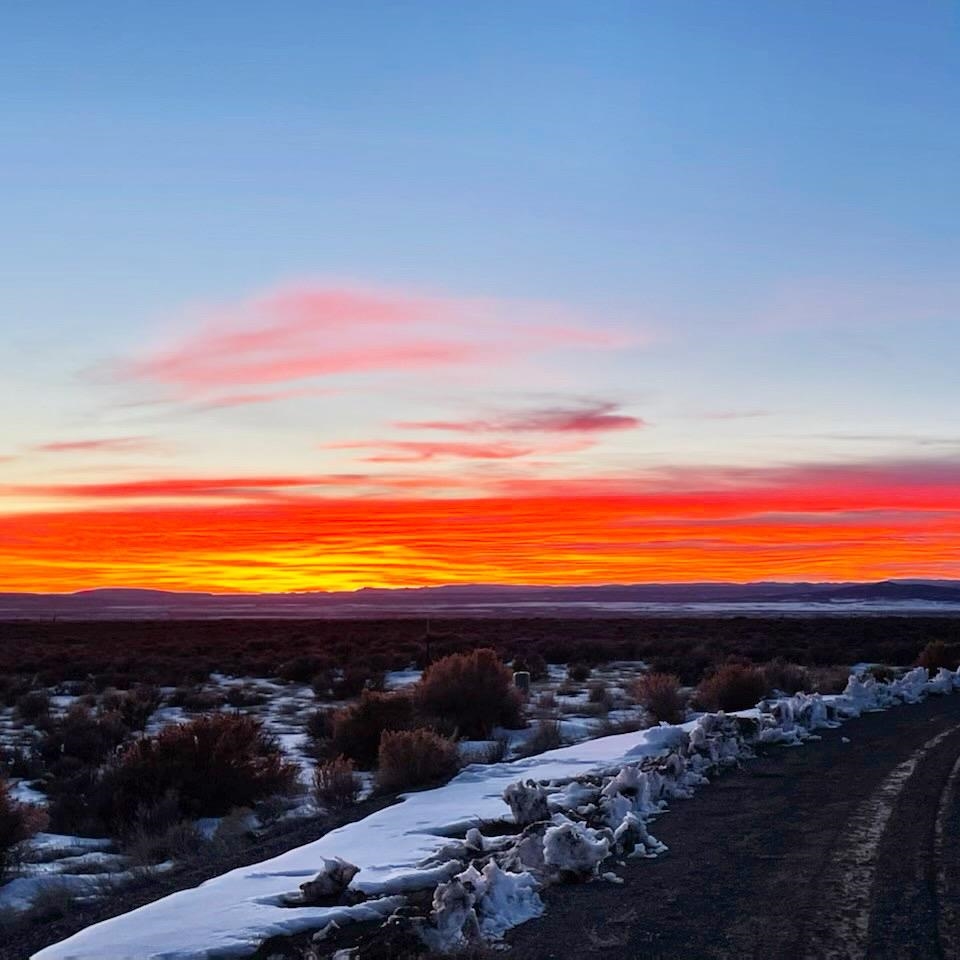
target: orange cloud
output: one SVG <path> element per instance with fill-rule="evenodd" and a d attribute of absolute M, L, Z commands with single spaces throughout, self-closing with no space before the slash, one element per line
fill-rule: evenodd
<path fill-rule="evenodd" d="M 93 495 L 97 509 L 75 507 L 0 517 L 0 587 L 9 590 L 64 590 L 113 585 L 224 591 L 343 589 L 367 585 L 402 586 L 458 582 L 546 583 L 782 579 L 874 579 L 892 576 L 960 577 L 960 463 L 927 461 L 793 467 L 764 470 L 707 470 L 646 475 L 632 484 L 624 479 L 514 483 L 514 489 L 494 495 L 435 498 L 418 489 L 376 499 L 338 495 L 332 479 L 324 496 L 316 478 L 271 477 L 202 479 L 72 487 L 78 503 Z M 194 498 L 196 503 L 131 505 L 130 497 L 166 497 L 173 493 Z M 209 497 L 226 493 L 255 500 L 209 506 Z M 296 491 L 297 496 L 270 498 L 270 492 Z"/>

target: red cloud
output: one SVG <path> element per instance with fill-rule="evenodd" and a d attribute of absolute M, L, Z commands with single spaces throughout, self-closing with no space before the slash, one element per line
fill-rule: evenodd
<path fill-rule="evenodd" d="M 494 418 L 457 421 L 406 421 L 395 424 L 400 428 L 474 433 L 489 432 L 575 432 L 584 433 L 637 428 L 648 425 L 642 419 L 616 412 L 619 405 L 609 402 L 597 402 L 592 404 L 569 408 L 560 407 L 537 410 Z"/>
<path fill-rule="evenodd" d="M 352 473 L 339 473 L 314 476 L 291 475 L 273 476 L 255 475 L 220 477 L 164 477 L 104 483 L 14 484 L 0 486 L 0 495 L 103 500 L 223 498 L 241 500 L 272 500 L 290 491 L 302 499 L 312 490 L 342 488 L 352 491 L 365 487 L 378 491 L 397 489 L 427 492 L 465 486 L 467 481 L 455 478 Z"/>
<path fill-rule="evenodd" d="M 171 346 L 121 364 L 120 375 L 165 384 L 190 395 L 231 387 L 270 384 L 352 373 L 425 368 L 463 364 L 504 355 L 498 340 L 509 334 L 512 353 L 568 345 L 611 346 L 616 341 L 586 326 L 581 329 L 567 319 L 551 324 L 543 322 L 543 315 L 563 311 L 531 305 L 379 293 L 361 290 L 305 286 L 275 292 L 225 308 L 203 311 L 194 321 L 195 331 Z M 525 309 L 531 322 L 524 324 Z"/>
<path fill-rule="evenodd" d="M 202 498 L 188 505 L 117 503 L 109 509 L 80 507 L 0 517 L 0 583 L 4 589 L 70 590 L 94 586 L 142 586 L 229 591 L 323 589 L 467 582 L 542 583 L 788 579 L 878 579 L 890 576 L 960 576 L 960 462 L 854 464 L 739 471 L 694 470 L 676 490 L 681 473 L 648 475 L 630 485 L 627 480 L 523 488 L 522 494 L 434 499 L 413 495 L 371 501 L 357 496 L 302 497 L 211 506 Z M 260 484 L 313 483 L 313 477 L 204 480 L 233 490 Z"/>

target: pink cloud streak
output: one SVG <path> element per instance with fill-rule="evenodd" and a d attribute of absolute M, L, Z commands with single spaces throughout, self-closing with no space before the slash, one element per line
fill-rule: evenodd
<path fill-rule="evenodd" d="M 497 360 L 533 351 L 564 347 L 607 347 L 622 345 L 622 340 L 597 329 L 595 324 L 578 324 L 563 308 L 492 300 L 434 297 L 310 285 L 286 288 L 228 306 L 193 312 L 194 330 L 171 343 L 120 363 L 118 372 L 123 378 L 161 383 L 191 397 L 235 386 L 238 396 L 250 395 L 249 387 L 348 374 L 438 368 Z"/>
<path fill-rule="evenodd" d="M 101 438 L 67 441 L 56 441 L 38 444 L 31 448 L 36 452 L 45 453 L 117 452 L 141 452 L 155 448 L 156 444 L 152 439 L 140 436 L 126 436 L 128 437 Z"/>

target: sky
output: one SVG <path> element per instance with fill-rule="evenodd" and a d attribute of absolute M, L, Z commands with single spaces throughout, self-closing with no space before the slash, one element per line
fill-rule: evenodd
<path fill-rule="evenodd" d="M 840 4 L 816 0 L 431 2 L 74 2 L 6 3 L 0 13 L 0 331 L 0 589 L 50 592 L 116 586 L 226 592 L 315 590 L 469 582 L 534 583 L 960 577 L 960 189 L 960 32 L 956 3 L 911 0 Z"/>

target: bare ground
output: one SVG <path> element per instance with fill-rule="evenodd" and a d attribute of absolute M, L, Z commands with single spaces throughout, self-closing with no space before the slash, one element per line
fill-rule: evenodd
<path fill-rule="evenodd" d="M 745 960 L 777 958 L 842 958 L 847 959 L 960 958 L 960 699 L 955 696 L 866 716 L 824 733 L 822 742 L 795 749 L 775 748 L 699 792 L 691 801 L 677 802 L 651 829 L 671 850 L 658 860 L 634 861 L 618 871 L 626 882 L 621 886 L 598 882 L 548 891 L 546 916 L 515 930 L 509 939 L 523 960 L 555 960 L 597 956 L 609 960 Z"/>

